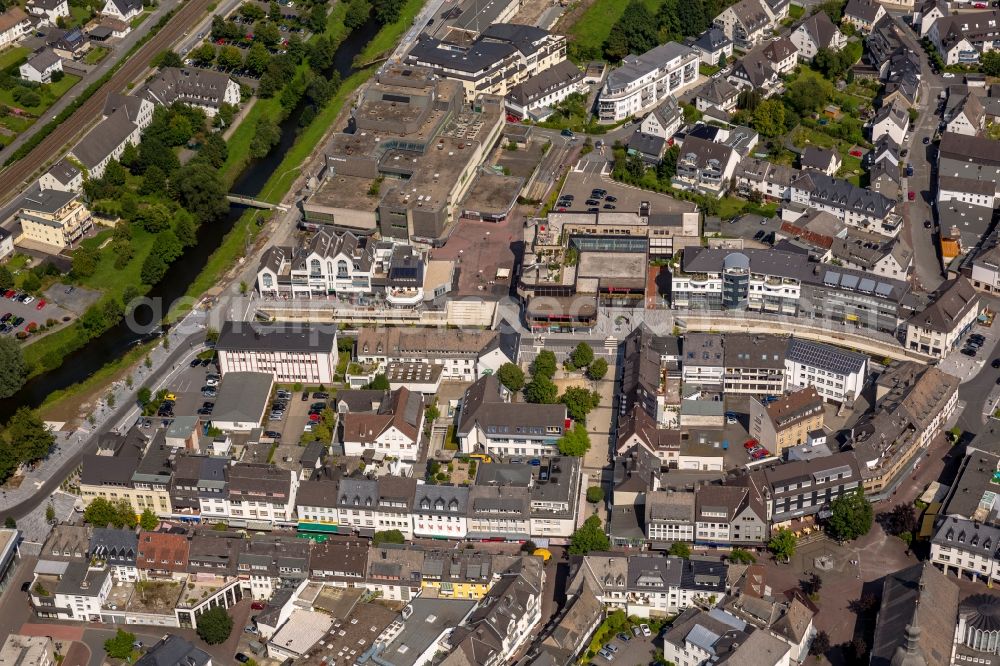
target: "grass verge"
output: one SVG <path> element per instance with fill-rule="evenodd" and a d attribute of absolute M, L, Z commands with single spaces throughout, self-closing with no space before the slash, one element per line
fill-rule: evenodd
<path fill-rule="evenodd" d="M 90 50 L 83 59 L 84 64 L 95 65 L 99 63 L 110 53 L 110 49 L 103 47 L 95 47 Z"/>
<path fill-rule="evenodd" d="M 627 3 L 620 0 L 596 0 L 580 17 L 570 30 L 570 40 L 578 45 L 578 50 L 596 49 L 599 53 L 613 26 L 624 12 Z M 641 0 L 642 4 L 655 16 L 661 3 L 657 0 Z"/>
<path fill-rule="evenodd" d="M 392 50 L 403 35 L 412 25 L 415 18 L 423 6 L 425 0 L 407 0 L 400 13 L 400 17 L 392 23 L 384 26 L 378 32 L 354 60 L 355 66 L 364 67 L 385 56 Z"/>
<path fill-rule="evenodd" d="M 21 61 L 27 58 L 31 53 L 30 49 L 19 46 L 0 52 L 0 70 L 4 70 L 17 64 L 19 65 Z"/>
<path fill-rule="evenodd" d="M 130 23 L 132 30 L 136 29 L 149 17 L 150 13 L 149 11 L 145 11 L 138 16 L 132 19 Z"/>

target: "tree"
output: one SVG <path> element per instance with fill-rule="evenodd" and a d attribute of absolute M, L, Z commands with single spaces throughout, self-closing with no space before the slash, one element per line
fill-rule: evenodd
<path fill-rule="evenodd" d="M 585 388 L 573 386 L 566 389 L 560 400 L 566 407 L 569 417 L 575 421 L 585 422 L 587 414 L 599 405 L 600 401 L 600 394 L 595 391 L 591 391 Z"/>
<path fill-rule="evenodd" d="M 267 47 L 274 47 L 281 38 L 280 32 L 277 26 L 271 21 L 263 21 L 254 25 L 254 43 L 261 42 Z"/>
<path fill-rule="evenodd" d="M 270 151 L 280 140 L 280 128 L 274 119 L 266 115 L 262 115 L 258 119 L 253 137 L 250 146 L 250 155 L 254 158 L 264 158 Z"/>
<path fill-rule="evenodd" d="M 532 364 L 531 369 L 532 375 L 535 377 L 541 376 L 550 379 L 554 377 L 557 365 L 555 354 L 550 350 L 542 350 L 537 356 Z"/>
<path fill-rule="evenodd" d="M 171 187 L 184 207 L 198 218 L 202 223 L 214 221 L 228 213 L 229 207 L 226 197 L 226 189 L 217 170 L 195 159 L 176 173 L 171 179 Z"/>
<path fill-rule="evenodd" d="M 989 76 L 1000 76 L 1000 52 L 996 51 L 987 51 L 980 56 L 980 68 L 982 72 Z"/>
<path fill-rule="evenodd" d="M 271 57 L 269 52 L 263 43 L 255 41 L 251 46 L 243 62 L 244 69 L 259 76 L 265 72 Z"/>
<path fill-rule="evenodd" d="M 140 406 L 144 406 L 149 403 L 152 397 L 151 388 L 144 386 L 137 391 L 137 401 Z"/>
<path fill-rule="evenodd" d="M 391 530 L 379 531 L 374 534 L 372 542 L 376 547 L 384 543 L 397 544 L 405 544 L 405 538 L 402 532 L 396 528 Z"/>
<path fill-rule="evenodd" d="M 598 381 L 602 379 L 606 376 L 608 369 L 608 362 L 603 358 L 597 358 L 589 365 L 586 372 L 586 376 L 593 381 Z"/>
<path fill-rule="evenodd" d="M 813 13 L 817 13 L 820 11 L 827 13 L 829 17 L 834 24 L 839 24 L 842 18 L 845 4 L 842 0 L 829 0 L 814 8 Z"/>
<path fill-rule="evenodd" d="M 146 195 L 165 195 L 167 191 L 167 177 L 164 171 L 158 165 L 154 164 L 147 168 L 140 186 L 138 190 L 139 194 Z"/>
<path fill-rule="evenodd" d="M 582 555 L 596 551 L 605 551 L 610 549 L 610 541 L 605 533 L 599 517 L 592 514 L 581 527 L 572 534 L 569 551 L 570 555 Z"/>
<path fill-rule="evenodd" d="M 580 342 L 570 354 L 570 358 L 573 364 L 576 368 L 582 368 L 588 366 L 594 360 L 594 353 L 592 347 L 585 342 Z"/>
<path fill-rule="evenodd" d="M 375 17 L 378 23 L 382 25 L 386 25 L 395 21 L 399 18 L 405 0 L 374 0 L 374 7 Z"/>
<path fill-rule="evenodd" d="M 171 67 L 178 68 L 183 67 L 183 62 L 180 56 L 176 53 L 170 50 L 160 52 L 153 60 L 153 65 L 160 68 Z"/>
<path fill-rule="evenodd" d="M 525 379 L 525 375 L 522 369 L 517 365 L 509 362 L 501 365 L 497 372 L 497 377 L 500 383 L 511 392 L 515 392 L 519 391 L 524 387 Z"/>
<path fill-rule="evenodd" d="M 72 259 L 72 272 L 75 277 L 80 278 L 85 278 L 93 275 L 100 261 L 100 252 L 95 248 L 91 246 L 80 246 L 74 253 Z"/>
<path fill-rule="evenodd" d="M 557 441 L 557 446 L 561 454 L 569 456 L 582 457 L 589 451 L 590 445 L 590 439 L 585 426 L 582 423 L 578 422 Z"/>
<path fill-rule="evenodd" d="M 806 115 L 824 107 L 832 96 L 834 89 L 832 83 L 818 77 L 812 76 L 810 77 L 801 77 L 789 85 L 784 97 L 787 104 L 795 111 L 801 115 Z"/>
<path fill-rule="evenodd" d="M 371 13 L 371 6 L 367 0 L 350 0 L 344 20 L 344 25 L 352 31 L 358 29 L 366 23 Z"/>
<path fill-rule="evenodd" d="M 830 638 L 826 631 L 820 630 L 814 637 L 809 649 L 809 654 L 818 657 L 823 655 L 830 650 L 831 646 Z"/>
<path fill-rule="evenodd" d="M 217 61 L 220 67 L 229 70 L 236 70 L 242 67 L 243 63 L 243 58 L 239 49 L 233 46 L 226 45 L 220 48 L 217 55 Z"/>
<path fill-rule="evenodd" d="M 906 533 L 912 533 L 916 531 L 918 527 L 918 519 L 913 505 L 904 503 L 899 503 L 890 512 L 883 514 L 879 517 L 879 521 L 886 532 L 894 536 L 900 536 Z"/>
<path fill-rule="evenodd" d="M 151 252 L 156 254 L 162 258 L 168 264 L 173 262 L 183 254 L 183 246 L 175 234 L 170 230 L 165 230 L 157 235 L 152 245 Z"/>
<path fill-rule="evenodd" d="M 327 36 L 323 35 L 309 42 L 307 57 L 310 67 L 314 70 L 320 72 L 327 70 L 332 66 L 334 55 L 337 47 L 336 43 Z M 350 26 L 348 22 L 351 14 L 351 7 L 349 6 L 345 25 Z"/>
<path fill-rule="evenodd" d="M 734 548 L 729 554 L 727 558 L 730 562 L 740 564 L 752 564 L 756 562 L 755 556 L 747 550 L 740 548 Z"/>
<path fill-rule="evenodd" d="M 158 283 L 165 274 L 169 266 L 160 256 L 150 253 L 144 261 L 140 271 L 140 278 L 143 284 L 150 285 L 154 285 Z"/>
<path fill-rule="evenodd" d="M 764 136 L 771 137 L 776 137 L 781 135 L 785 130 L 785 108 L 781 101 L 776 99 L 769 99 L 761 102 L 757 107 L 753 115 L 753 127 Z"/>
<path fill-rule="evenodd" d="M 206 43 L 192 50 L 189 56 L 195 64 L 201 67 L 209 67 L 215 60 L 217 52 L 215 45 Z"/>
<path fill-rule="evenodd" d="M 23 351 L 20 345 L 9 336 L 0 337 L 0 368 L 4 368 L 0 375 L 0 399 L 12 396 L 23 386 L 28 374 L 28 368 L 23 355 Z"/>
<path fill-rule="evenodd" d="M 168 176 L 178 169 L 180 165 L 177 154 L 166 145 L 158 136 L 144 136 L 139 146 L 139 158 L 137 168 L 138 173 L 143 173 L 153 165 L 157 166 Z"/>
<path fill-rule="evenodd" d="M 228 157 L 228 147 L 221 134 L 217 132 L 213 132 L 208 135 L 199 150 L 199 158 L 204 159 L 207 163 L 216 168 L 220 168 L 225 162 Z"/>
<path fill-rule="evenodd" d="M 136 638 L 134 634 L 118 629 L 115 635 L 104 642 L 104 649 L 108 656 L 115 659 L 126 659 L 131 655 Z"/>
<path fill-rule="evenodd" d="M 21 285 L 22 289 L 29 292 L 37 292 L 41 287 L 41 282 L 38 276 L 34 272 L 29 272 L 23 277 Z"/>
<path fill-rule="evenodd" d="M 159 525 L 159 519 L 155 513 L 150 508 L 146 508 L 141 515 L 139 519 L 139 524 L 142 529 L 146 531 L 155 531 Z"/>
<path fill-rule="evenodd" d="M 318 3 L 311 8 L 308 18 L 305 20 L 310 31 L 317 35 L 323 33 L 326 29 L 327 12 L 325 3 Z"/>
<path fill-rule="evenodd" d="M 179 211 L 175 218 L 173 233 L 183 248 L 194 246 L 197 242 L 197 230 L 193 219 L 191 215 L 185 211 Z"/>
<path fill-rule="evenodd" d="M 7 529 L 16 529 L 17 526 L 16 521 L 12 516 L 7 516 L 5 519 L 4 524 Z"/>
<path fill-rule="evenodd" d="M 388 380 L 384 373 L 377 373 L 373 379 L 365 388 L 372 390 L 380 390 L 384 391 L 390 388 Z"/>
<path fill-rule="evenodd" d="M 793 532 L 786 528 L 780 528 L 771 538 L 768 544 L 768 548 L 775 556 L 779 560 L 789 561 L 794 554 L 797 542 L 797 538 Z"/>
<path fill-rule="evenodd" d="M 46 507 L 45 516 L 47 522 L 52 523 L 56 518 L 56 513 L 53 505 L 50 502 Z"/>
<path fill-rule="evenodd" d="M 680 147 L 675 144 L 668 148 L 656 169 L 658 179 L 662 183 L 669 183 L 676 174 L 676 167 L 680 152 Z"/>
<path fill-rule="evenodd" d="M 658 37 L 656 27 L 656 22 L 645 5 L 640 2 L 633 0 L 626 7 L 620 18 L 613 26 L 603 46 L 605 57 L 615 62 L 619 61 L 630 53 L 643 53 L 658 45 Z"/>
<path fill-rule="evenodd" d="M 25 407 L 20 407 L 8 421 L 5 431 L 6 449 L 18 463 L 29 462 L 34 462 L 48 455 L 55 442 L 55 437 L 38 415 L 37 413 Z"/>
<path fill-rule="evenodd" d="M 199 616 L 197 623 L 197 633 L 204 641 L 210 645 L 216 645 L 225 642 L 229 637 L 231 633 L 233 625 L 233 619 L 223 607 L 219 606 L 210 609 Z"/>
<path fill-rule="evenodd" d="M 668 554 L 677 557 L 684 559 L 689 559 L 691 555 L 691 550 L 689 545 L 684 542 L 674 542 L 669 549 Z"/>
<path fill-rule="evenodd" d="M 11 290 L 14 286 L 14 277 L 10 270 L 5 265 L 0 265 L 0 290 Z"/>
<path fill-rule="evenodd" d="M 822 587 L 822 578 L 816 573 L 812 573 L 806 580 L 800 580 L 800 588 L 806 595 L 811 597 L 818 594 Z"/>
<path fill-rule="evenodd" d="M 558 396 L 558 389 L 548 376 L 540 375 L 534 377 L 524 388 L 523 393 L 525 400 L 530 403 L 541 404 L 556 404 Z"/>
<path fill-rule="evenodd" d="M 605 496 L 603 488 L 599 486 L 590 486 L 586 492 L 586 498 L 589 503 L 597 504 L 603 501 Z"/>
<path fill-rule="evenodd" d="M 116 522 L 117 518 L 117 512 L 113 504 L 106 499 L 101 497 L 95 497 L 85 509 L 83 518 L 86 523 L 99 527 L 105 527 Z"/>
<path fill-rule="evenodd" d="M 833 501 L 830 506 L 831 514 L 827 524 L 832 536 L 840 541 L 852 540 L 864 535 L 871 529 L 873 518 L 873 510 L 871 505 L 864 496 L 862 488 L 858 488 L 855 492 L 844 494 Z"/>

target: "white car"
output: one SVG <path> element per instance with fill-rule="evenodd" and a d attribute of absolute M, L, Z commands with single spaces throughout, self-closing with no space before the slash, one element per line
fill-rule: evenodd
<path fill-rule="evenodd" d="M 640 624 L 640 627 L 642 632 L 645 637 L 647 637 L 651 636 L 651 632 L 650 627 L 646 624 Z"/>
<path fill-rule="evenodd" d="M 29 295 L 24 298 L 23 303 L 25 304 L 29 304 L 33 302 L 35 300 L 33 296 Z"/>
<path fill-rule="evenodd" d="M 218 386 L 219 382 L 219 380 L 215 378 L 209 378 L 207 379 L 206 380 L 206 386 L 213 387 L 214 387 Z"/>
<path fill-rule="evenodd" d="M 943 74 L 942 73 L 942 78 L 944 78 L 948 79 L 955 78 L 955 74 L 951 72 L 947 72 Z"/>

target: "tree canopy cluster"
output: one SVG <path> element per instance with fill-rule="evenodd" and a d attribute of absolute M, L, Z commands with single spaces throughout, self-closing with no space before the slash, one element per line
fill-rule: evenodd
<path fill-rule="evenodd" d="M 93 499 L 84 511 L 84 522 L 99 527 L 113 526 L 117 528 L 135 528 L 139 523 L 134 510 L 129 502 L 123 499 L 116 502 L 112 502 L 102 497 L 98 497 Z"/>
<path fill-rule="evenodd" d="M 570 555 L 583 555 L 596 551 L 605 551 L 610 549 L 610 542 L 598 515 L 592 515 L 586 519 L 583 525 L 572 534 L 569 550 Z"/>
<path fill-rule="evenodd" d="M 49 454 L 55 441 L 53 434 L 48 430 L 36 412 L 22 406 L 13 414 L 0 435 L 0 482 L 6 481 L 22 464 L 31 464 L 40 460 Z"/>
<path fill-rule="evenodd" d="M 853 540 L 868 533 L 872 526 L 874 513 L 872 506 L 864 496 L 863 489 L 859 487 L 855 492 L 843 494 L 830 504 L 831 515 L 827 522 L 827 527 L 834 538 L 841 541 Z"/>

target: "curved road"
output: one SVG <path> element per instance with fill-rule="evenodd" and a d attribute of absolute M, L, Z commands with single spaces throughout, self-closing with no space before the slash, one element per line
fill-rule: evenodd
<path fill-rule="evenodd" d="M 63 460 L 59 466 L 53 469 L 43 485 L 33 490 L 30 496 L 3 508 L 3 514 L 20 519 L 29 513 L 54 492 L 73 469 L 80 465 L 85 454 L 94 452 L 101 435 L 113 429 L 131 412 L 137 409 L 134 396 L 141 386 L 155 387 L 160 380 L 174 371 L 174 366 L 181 359 L 192 354 L 192 345 L 200 348 L 205 338 L 204 331 L 192 333 L 181 340 L 172 340 L 169 356 L 141 383 L 137 383 L 133 390 L 131 399 L 121 401 L 118 407 L 104 423 L 88 435 L 89 441 L 72 455 Z"/>
<path fill-rule="evenodd" d="M 127 85 L 141 75 L 149 66 L 156 54 L 169 48 L 198 22 L 213 0 L 187 0 L 167 24 L 152 38 L 127 60 L 125 64 L 95 93 L 27 155 L 0 173 L 1 186 L 0 201 L 5 201 L 19 190 L 23 183 L 38 170 L 58 157 L 62 149 L 93 122 L 100 117 L 108 94 L 125 90 Z"/>

